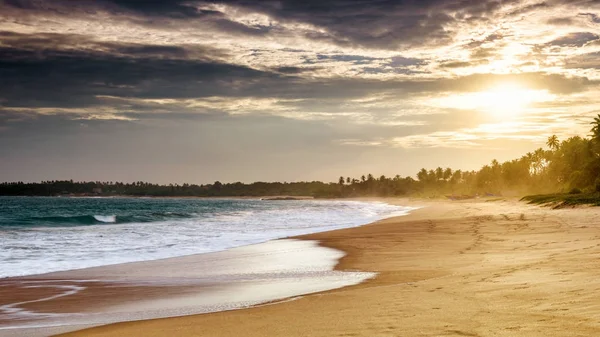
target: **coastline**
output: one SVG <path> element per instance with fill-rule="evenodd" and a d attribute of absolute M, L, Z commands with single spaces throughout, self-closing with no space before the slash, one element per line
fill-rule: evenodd
<path fill-rule="evenodd" d="M 594 292 L 600 288 L 596 259 L 600 254 L 600 239 L 595 227 L 599 211 L 595 209 L 553 210 L 511 201 L 487 202 L 483 201 L 451 202 L 425 201 L 426 207 L 399 218 L 391 218 L 364 226 L 302 236 L 298 239 L 318 240 L 322 246 L 343 250 L 346 254 L 336 266 L 336 270 L 378 272 L 377 277 L 356 285 L 308 295 L 295 300 L 245 309 L 190 316 L 113 324 L 70 333 L 62 336 L 169 336 L 173 335 L 200 336 L 333 336 L 395 336 L 399 335 L 416 336 L 518 336 L 584 336 L 600 334 L 600 324 L 596 318 L 600 312 Z"/>
<path fill-rule="evenodd" d="M 129 195 L 88 195 L 84 194 L 80 195 L 74 194 L 68 194 L 66 195 L 0 195 L 0 197 L 23 198 L 78 198 L 101 199 L 103 198 L 108 199 L 129 198 L 140 199 L 198 199 L 203 200 L 207 199 L 224 200 L 276 200 L 274 201 L 283 200 L 287 201 L 290 200 L 350 200 L 350 198 L 316 198 L 312 196 L 276 195 L 254 196 L 186 196 L 188 195 L 175 196 Z"/>
<path fill-rule="evenodd" d="M 219 199 L 118 199 L 52 198 L 48 200 L 21 200 L 15 198 L 7 200 L 8 214 L 3 213 L 3 222 L 0 230 L 7 250 L 0 257 L 0 278 L 30 275 L 141 261 L 155 260 L 217 251 L 315 232 L 363 225 L 404 210 L 403 208 L 382 203 L 325 200 L 313 201 L 269 201 L 234 199 L 227 200 Z M 38 216 L 35 209 L 44 209 L 47 202 L 51 206 L 46 215 Z M 17 211 L 21 205 L 25 207 L 24 211 Z"/>
<path fill-rule="evenodd" d="M 169 258 L 96 267 L 0 279 L 0 336 L 42 336 L 116 322 L 187 315 L 241 308 L 284 300 L 309 293 L 319 292 L 358 283 L 374 275 L 366 273 L 334 271 L 334 267 L 343 255 L 342 251 L 325 247 L 312 240 L 274 239 L 267 242 L 220 251 Z M 261 296 L 242 294 L 245 300 L 234 303 L 225 303 L 231 298 L 239 298 L 241 294 L 223 288 L 234 286 L 241 281 L 245 286 Z M 216 291 L 225 294 L 210 307 L 204 299 Z M 206 263 L 210 260 L 239 260 L 237 266 Z M 206 275 L 204 270 L 234 271 L 230 274 Z M 190 305 L 189 300 L 182 297 L 191 297 L 206 305 Z M 269 281 L 271 289 L 262 289 L 260 283 L 266 283 L 265 278 Z M 111 311 L 119 312 L 124 318 L 106 314 Z M 261 265 L 258 269 L 245 267 L 250 264 Z M 278 290 L 272 285 L 279 283 L 283 286 Z M 226 307 L 214 308 L 215 304 L 222 305 Z M 265 270 L 265 266 L 272 266 L 272 270 Z M 200 279 L 197 274 L 205 274 Z M 156 303 L 166 304 L 168 308 Z M 281 261 L 273 260 L 278 256 Z M 40 328 L 30 329 L 25 326 Z M 248 259 L 251 254 L 256 257 Z"/>
<path fill-rule="evenodd" d="M 239 247 L 224 251 L 157 260 L 105 266 L 8 279 L 0 283 L 0 336 L 42 336 L 75 330 L 89 326 L 98 326 L 117 322 L 189 315 L 238 309 L 272 302 L 359 283 L 375 275 L 369 273 L 333 271 L 333 267 L 343 255 L 341 251 L 320 246 L 316 241 L 308 240 L 280 239 L 258 244 Z"/>

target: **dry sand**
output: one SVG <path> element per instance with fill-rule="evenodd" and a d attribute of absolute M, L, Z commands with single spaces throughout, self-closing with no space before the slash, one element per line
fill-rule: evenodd
<path fill-rule="evenodd" d="M 356 286 L 305 296 L 297 300 L 247 309 L 192 316 L 115 324 L 71 333 L 64 336 L 368 336 L 600 336 L 600 208 L 556 210 L 525 205 L 516 201 L 490 202 L 422 202 L 426 207 L 404 217 L 394 218 L 362 227 L 309 235 L 302 238 L 321 240 L 324 246 L 340 249 L 348 253 L 336 267 L 341 270 L 375 271 L 380 273 L 375 279 Z"/>

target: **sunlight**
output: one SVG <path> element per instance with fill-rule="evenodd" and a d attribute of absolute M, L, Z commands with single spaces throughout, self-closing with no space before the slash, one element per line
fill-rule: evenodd
<path fill-rule="evenodd" d="M 525 90 L 513 85 L 502 85 L 487 91 L 477 93 L 472 95 L 469 98 L 475 106 L 479 107 L 494 113 L 511 114 L 515 114 L 519 112 L 531 102 L 535 99 L 531 92 L 532 91 Z"/>
<path fill-rule="evenodd" d="M 472 109 L 484 111 L 497 116 L 514 116 L 522 113 L 525 108 L 534 103 L 550 101 L 554 99 L 554 95 L 550 94 L 547 90 L 531 90 L 512 83 L 506 83 L 490 88 L 489 90 L 464 94 L 448 96 L 440 99 L 437 103 L 444 107 L 463 109 Z"/>

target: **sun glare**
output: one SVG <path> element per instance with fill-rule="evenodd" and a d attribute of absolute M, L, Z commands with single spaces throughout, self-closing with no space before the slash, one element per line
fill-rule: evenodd
<path fill-rule="evenodd" d="M 445 107 L 464 109 L 472 109 L 479 110 L 499 116 L 513 116 L 519 114 L 532 103 L 551 101 L 555 97 L 546 90 L 531 90 L 512 83 L 507 83 L 496 86 L 484 91 L 448 96 L 439 100 L 440 104 Z"/>

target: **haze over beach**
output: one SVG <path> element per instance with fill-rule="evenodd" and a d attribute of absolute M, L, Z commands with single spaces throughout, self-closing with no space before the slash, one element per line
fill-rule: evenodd
<path fill-rule="evenodd" d="M 600 336 L 597 292 L 600 288 L 598 221 L 600 194 L 600 2 L 595 0 L 324 0 L 316 1 L 184 0 L 0 0 L 0 337 L 89 336 Z"/>

